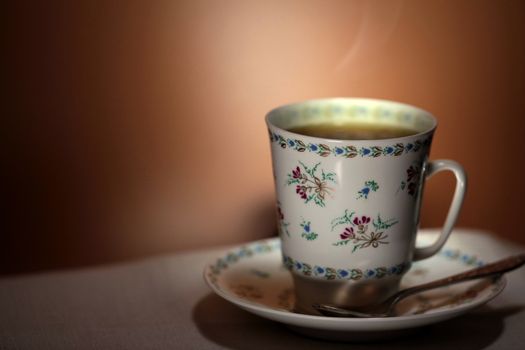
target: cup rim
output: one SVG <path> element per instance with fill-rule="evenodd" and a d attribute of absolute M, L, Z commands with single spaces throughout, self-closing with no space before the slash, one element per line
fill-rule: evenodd
<path fill-rule="evenodd" d="M 341 144 L 344 143 L 381 143 L 386 142 L 391 143 L 402 142 L 409 139 L 418 138 L 431 134 L 436 130 L 438 124 L 437 120 L 433 114 L 422 108 L 406 103 L 391 100 L 383 99 L 359 97 L 331 97 L 327 98 L 322 98 L 308 99 L 281 105 L 272 109 L 266 114 L 265 119 L 267 126 L 278 130 L 282 133 L 296 137 L 311 139 L 315 142 L 325 142 Z M 317 103 L 336 104 L 343 101 L 347 103 L 350 102 L 356 102 L 378 104 L 384 104 L 415 110 L 430 120 L 431 126 L 420 132 L 404 136 L 391 138 L 363 139 L 354 139 L 350 140 L 329 138 L 305 135 L 293 132 L 278 126 L 270 120 L 282 111 L 295 106 L 306 105 L 310 103 Z"/>

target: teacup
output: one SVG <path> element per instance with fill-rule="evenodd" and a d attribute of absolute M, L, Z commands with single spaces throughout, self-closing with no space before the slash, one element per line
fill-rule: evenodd
<path fill-rule="evenodd" d="M 466 188 L 466 176 L 462 166 L 451 160 L 427 161 L 437 121 L 430 113 L 409 105 L 389 101 L 368 99 L 335 98 L 306 101 L 277 108 L 268 113 L 266 120 L 270 135 L 273 167 L 277 201 L 278 223 L 284 262 L 293 275 L 296 300 L 295 310 L 302 313 L 317 314 L 311 304 L 318 303 L 343 307 L 356 308 L 380 302 L 397 291 L 402 277 L 413 261 L 427 258 L 438 252 L 448 238 L 459 214 Z M 439 238 L 429 247 L 415 248 L 415 241 L 419 223 L 421 202 L 425 179 L 442 170 L 451 170 L 457 179 L 454 196 Z M 290 131 L 306 126 L 313 128 L 320 123 L 339 125 L 367 125 L 371 127 L 400 128 L 413 130 L 409 135 L 393 138 L 346 140 L 309 136 Z"/>

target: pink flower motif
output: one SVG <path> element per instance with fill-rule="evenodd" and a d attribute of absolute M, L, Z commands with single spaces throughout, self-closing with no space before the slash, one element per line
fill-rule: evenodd
<path fill-rule="evenodd" d="M 407 170 L 407 182 L 413 181 L 411 180 L 414 179 L 415 179 L 417 175 L 418 169 L 417 167 L 410 166 Z"/>
<path fill-rule="evenodd" d="M 417 190 L 417 183 L 412 182 L 408 184 L 408 186 L 407 190 L 410 195 L 415 195 L 415 194 Z"/>
<path fill-rule="evenodd" d="M 292 170 L 292 177 L 295 179 L 301 179 L 302 177 L 301 171 L 298 165 L 295 170 Z"/>
<path fill-rule="evenodd" d="M 345 228 L 344 232 L 340 234 L 341 239 L 345 240 L 347 239 L 351 239 L 355 238 L 355 235 L 353 227 L 348 227 L 346 228 Z"/>
<path fill-rule="evenodd" d="M 356 217 L 354 218 L 353 223 L 356 225 L 364 225 L 370 222 L 370 217 L 364 216 L 360 217 L 362 218 Z"/>
<path fill-rule="evenodd" d="M 301 198 L 306 200 L 307 199 L 306 188 L 307 187 L 303 186 L 297 185 L 296 188 L 296 193 L 300 195 Z"/>
<path fill-rule="evenodd" d="M 280 207 L 277 208 L 278 216 L 279 220 L 283 220 L 284 218 L 284 216 Z"/>

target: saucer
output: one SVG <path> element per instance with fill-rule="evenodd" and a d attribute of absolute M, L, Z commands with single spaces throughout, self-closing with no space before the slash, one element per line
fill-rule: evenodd
<path fill-rule="evenodd" d="M 301 314 L 293 312 L 294 298 L 293 282 L 289 272 L 283 265 L 279 238 L 274 238 L 250 243 L 232 248 L 207 265 L 204 270 L 204 278 L 214 292 L 228 301 L 256 315 L 285 324 L 295 330 L 306 335 L 334 340 L 365 340 L 382 338 L 411 329 L 444 321 L 463 314 L 489 301 L 496 296 L 504 289 L 506 282 L 505 278 L 476 280 L 446 287 L 418 294 L 403 301 L 397 307 L 397 317 L 360 319 L 354 318 L 339 318 Z M 490 253 L 490 245 L 494 243 L 494 238 L 476 232 L 456 230 L 451 236 L 444 248 L 433 257 L 413 263 L 411 268 L 403 278 L 401 285 L 402 289 L 417 285 L 464 271 L 501 258 Z M 438 237 L 438 230 L 421 230 L 417 239 L 417 246 L 429 245 Z"/>

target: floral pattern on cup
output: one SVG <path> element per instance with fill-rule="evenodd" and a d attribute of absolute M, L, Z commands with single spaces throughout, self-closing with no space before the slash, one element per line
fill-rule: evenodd
<path fill-rule="evenodd" d="M 302 227 L 303 231 L 301 234 L 301 237 L 305 238 L 307 240 L 311 241 L 317 239 L 318 235 L 318 234 L 311 230 L 311 222 L 309 221 L 307 222 L 303 219 L 300 225 Z"/>
<path fill-rule="evenodd" d="M 370 247 L 375 248 L 390 243 L 387 241 L 388 235 L 384 232 L 392 226 L 398 223 L 398 220 L 394 219 L 383 220 L 378 213 L 376 220 L 371 220 L 370 216 L 354 216 L 356 212 L 350 212 L 346 209 L 343 216 L 335 218 L 332 222 L 332 231 L 337 227 L 344 224 L 344 229 L 339 236 L 339 241 L 332 244 L 335 246 L 345 246 L 350 244 L 353 245 L 352 252 Z M 372 224 L 373 228 L 370 228 L 370 223 Z"/>
<path fill-rule="evenodd" d="M 359 189 L 357 199 L 364 198 L 364 199 L 368 199 L 368 195 L 369 195 L 371 191 L 376 192 L 379 188 L 379 186 L 376 181 L 372 180 L 371 180 L 364 182 L 364 186 L 360 191 Z"/>
<path fill-rule="evenodd" d="M 277 213 L 278 229 L 280 237 L 284 237 L 284 233 L 288 237 L 290 237 L 290 234 L 288 230 L 289 222 L 285 221 L 285 217 L 281 208 L 281 206 L 279 202 L 277 202 Z"/>
<path fill-rule="evenodd" d="M 406 179 L 401 182 L 400 186 L 400 190 L 402 191 L 406 190 L 410 196 L 417 197 L 417 193 L 419 188 L 420 174 L 420 170 L 421 168 L 419 164 L 412 164 L 406 171 Z"/>
<path fill-rule="evenodd" d="M 277 142 L 281 148 L 294 150 L 300 152 L 308 152 L 316 154 L 322 157 L 327 157 L 331 155 L 338 157 L 353 158 L 358 156 L 363 157 L 372 157 L 374 158 L 382 156 L 400 156 L 405 153 L 416 152 L 429 146 L 431 142 L 431 137 L 424 138 L 413 142 L 405 143 L 400 143 L 384 146 L 357 147 L 352 145 L 346 146 L 338 146 L 330 147 L 329 145 L 321 143 L 308 143 L 298 139 L 286 138 L 281 135 L 269 131 L 270 139 L 271 142 Z"/>
<path fill-rule="evenodd" d="M 307 276 L 312 276 L 328 280 L 351 280 L 356 281 L 366 279 L 379 279 L 386 276 L 401 275 L 409 269 L 411 263 L 404 263 L 398 264 L 388 267 L 382 266 L 365 270 L 357 268 L 338 268 L 316 265 L 312 266 L 311 264 L 297 260 L 285 255 L 283 258 L 284 265 L 291 271 Z"/>
<path fill-rule="evenodd" d="M 328 186 L 329 183 L 336 183 L 336 174 L 332 172 L 326 172 L 321 169 L 319 174 L 318 166 L 322 163 L 316 163 L 313 167 L 309 167 L 299 161 L 300 166 L 298 166 L 287 175 L 286 185 L 290 186 L 295 184 L 295 192 L 300 198 L 304 200 L 304 203 L 308 203 L 312 201 L 317 205 L 324 208 L 326 198 L 333 193 L 334 189 Z"/>

